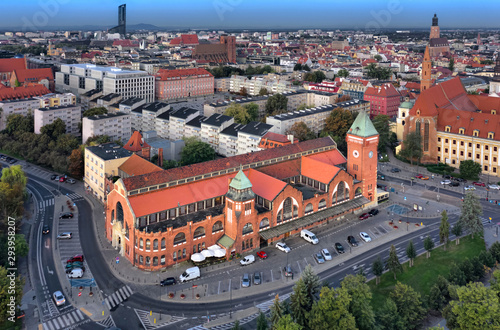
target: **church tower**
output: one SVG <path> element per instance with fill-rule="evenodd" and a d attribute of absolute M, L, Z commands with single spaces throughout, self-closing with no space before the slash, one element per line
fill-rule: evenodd
<path fill-rule="evenodd" d="M 493 78 L 490 82 L 490 94 L 500 94 L 500 54 L 498 54 L 496 60 L 496 64 L 494 68 L 494 74 Z"/>
<path fill-rule="evenodd" d="M 432 64 L 429 51 L 429 46 L 426 46 L 426 48 L 422 65 L 421 79 L 420 90 L 422 92 L 427 89 L 430 88 L 432 83 L 431 78 L 431 69 Z"/>
<path fill-rule="evenodd" d="M 362 194 L 371 201 L 374 201 L 376 197 L 377 171 L 377 162 L 378 164 L 377 150 L 379 139 L 379 134 L 373 125 L 368 114 L 364 111 L 360 111 L 358 115 L 346 135 L 346 140 L 348 149 L 347 160 L 347 172 L 353 176 L 355 181 L 362 181 Z"/>
<path fill-rule="evenodd" d="M 436 14 L 434 14 L 434 16 L 432 19 L 432 23 L 430 35 L 430 39 L 436 38 L 440 38 L 440 30 L 438 24 L 438 19 Z"/>

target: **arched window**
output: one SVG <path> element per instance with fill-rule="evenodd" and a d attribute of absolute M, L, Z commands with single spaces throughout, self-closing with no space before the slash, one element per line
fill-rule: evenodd
<path fill-rule="evenodd" d="M 173 260 L 176 261 L 177 259 L 177 253 L 175 250 L 173 253 Z"/>
<path fill-rule="evenodd" d="M 260 222 L 259 229 L 267 228 L 269 226 L 269 222 L 268 218 L 265 218 Z"/>
<path fill-rule="evenodd" d="M 153 249 L 154 251 L 158 251 L 158 239 L 154 239 L 153 244 Z"/>
<path fill-rule="evenodd" d="M 217 221 L 213 226 L 212 231 L 214 233 L 218 231 L 223 230 L 223 225 L 221 221 Z"/>
<path fill-rule="evenodd" d="M 150 241 L 148 238 L 146 241 L 146 251 L 150 251 Z"/>
<path fill-rule="evenodd" d="M 305 209 L 305 213 L 312 212 L 313 210 L 313 206 L 310 202 L 309 204 L 307 204 Z"/>
<path fill-rule="evenodd" d="M 115 219 L 115 210 L 112 210 L 111 215 L 111 221 L 114 221 Z"/>
<path fill-rule="evenodd" d="M 197 228 L 194 233 L 193 238 L 197 238 L 200 237 L 205 236 L 205 231 L 204 227 L 201 226 Z"/>
<path fill-rule="evenodd" d="M 183 254 L 182 255 L 184 259 L 186 256 L 186 249 L 184 248 L 182 252 Z"/>
<path fill-rule="evenodd" d="M 165 265 L 165 255 L 162 255 L 160 259 L 160 261 L 161 265 Z"/>
<path fill-rule="evenodd" d="M 143 240 L 144 239 L 140 238 L 139 243 L 139 248 L 142 249 L 143 249 Z"/>
<path fill-rule="evenodd" d="M 161 243 L 161 249 L 165 249 L 166 247 L 166 239 L 164 238 L 162 238 Z"/>
<path fill-rule="evenodd" d="M 178 250 L 177 255 L 178 253 L 178 259 L 181 259 L 182 255 L 181 257 L 181 250 Z"/>
<path fill-rule="evenodd" d="M 242 233 L 243 235 L 248 234 L 253 232 L 253 227 L 251 223 L 247 223 L 243 228 Z"/>
<path fill-rule="evenodd" d="M 197 246 L 195 244 L 193 247 L 193 254 L 197 252 L 197 248 L 196 250 Z"/>
<path fill-rule="evenodd" d="M 116 207 L 116 219 L 119 221 L 123 221 L 124 219 L 123 213 L 123 209 L 121 203 L 119 202 L 117 202 Z"/>
<path fill-rule="evenodd" d="M 186 240 L 185 235 L 184 233 L 180 233 L 176 235 L 174 239 L 174 245 L 180 244 L 185 242 Z"/>
<path fill-rule="evenodd" d="M 146 265 L 149 266 L 150 264 L 150 257 L 148 256 L 146 256 Z"/>
<path fill-rule="evenodd" d="M 332 196 L 332 204 L 335 204 L 337 201 L 337 192 L 335 192 Z"/>
<path fill-rule="evenodd" d="M 355 191 L 355 196 L 358 196 L 362 195 L 362 190 L 359 186 Z"/>
<path fill-rule="evenodd" d="M 298 217 L 298 208 L 295 204 L 293 207 L 293 215 L 294 219 L 296 217 Z"/>
<path fill-rule="evenodd" d="M 347 187 L 345 190 L 345 196 L 344 200 L 349 200 L 350 196 L 349 198 L 350 191 Z"/>
<path fill-rule="evenodd" d="M 326 201 L 327 200 L 324 199 L 320 200 L 320 201 L 318 205 L 318 209 L 320 209 L 326 207 Z"/>
<path fill-rule="evenodd" d="M 337 202 L 343 201 L 345 198 L 345 185 L 344 181 L 340 181 L 337 187 Z"/>
<path fill-rule="evenodd" d="M 142 266 L 143 262 L 143 257 L 141 254 L 139 257 L 139 262 Z"/>
<path fill-rule="evenodd" d="M 283 220 L 283 210 L 280 210 L 277 215 L 277 224 L 280 224 Z"/>
<path fill-rule="evenodd" d="M 289 197 L 285 199 L 283 209 L 283 219 L 286 220 L 292 218 L 292 199 Z"/>
<path fill-rule="evenodd" d="M 129 227 L 127 223 L 125 226 L 125 237 L 128 238 L 129 238 Z"/>
<path fill-rule="evenodd" d="M 153 266 L 158 266 L 158 257 L 154 257 L 153 260 Z"/>

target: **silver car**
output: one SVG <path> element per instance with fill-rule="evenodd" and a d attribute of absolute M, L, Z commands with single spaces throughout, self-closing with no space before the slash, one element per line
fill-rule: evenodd
<path fill-rule="evenodd" d="M 254 275 L 253 281 L 254 285 L 258 285 L 261 284 L 261 276 L 260 272 L 255 272 Z"/>
<path fill-rule="evenodd" d="M 326 261 L 331 260 L 332 260 L 332 257 L 328 250 L 325 248 L 321 250 L 321 253 Z"/>
<path fill-rule="evenodd" d="M 250 277 L 248 273 L 245 273 L 242 278 L 242 287 L 249 287 L 250 285 Z"/>
<path fill-rule="evenodd" d="M 55 302 L 56 306 L 60 306 L 65 304 L 65 298 L 61 291 L 57 291 L 53 293 L 53 298 Z"/>

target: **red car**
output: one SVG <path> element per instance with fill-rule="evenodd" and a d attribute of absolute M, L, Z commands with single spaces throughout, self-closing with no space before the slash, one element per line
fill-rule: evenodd
<path fill-rule="evenodd" d="M 419 174 L 415 176 L 415 178 L 420 179 L 422 179 L 424 176 L 420 174 Z"/>
<path fill-rule="evenodd" d="M 485 187 L 485 183 L 481 182 L 472 182 L 472 184 L 478 186 Z"/>
<path fill-rule="evenodd" d="M 370 216 L 370 214 L 368 213 L 363 213 L 363 214 L 359 216 L 360 221 L 361 220 L 365 220 L 369 218 Z"/>
<path fill-rule="evenodd" d="M 65 182 L 66 180 L 67 179 L 63 176 L 62 175 L 59 179 L 59 182 Z"/>
<path fill-rule="evenodd" d="M 76 255 L 72 257 L 67 260 L 67 263 L 79 262 L 83 262 L 84 260 L 84 256 L 82 255 Z"/>
<path fill-rule="evenodd" d="M 258 253 L 257 251 L 257 256 L 262 259 L 266 259 L 267 258 L 267 254 L 263 251 L 259 251 Z"/>

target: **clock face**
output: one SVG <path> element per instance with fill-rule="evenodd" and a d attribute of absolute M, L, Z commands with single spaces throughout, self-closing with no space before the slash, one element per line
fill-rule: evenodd
<path fill-rule="evenodd" d="M 356 158 L 360 157 L 359 156 L 359 152 L 356 150 L 353 151 L 353 156 Z"/>
<path fill-rule="evenodd" d="M 370 159 L 371 158 L 372 158 L 374 153 L 372 152 L 374 151 L 370 151 L 368 155 Z"/>

